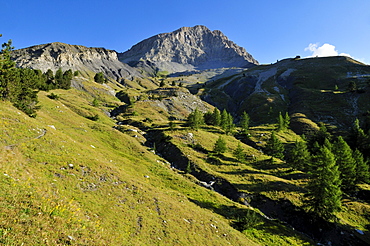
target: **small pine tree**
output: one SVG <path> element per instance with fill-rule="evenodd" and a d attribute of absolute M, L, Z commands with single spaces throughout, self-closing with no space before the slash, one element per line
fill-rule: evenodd
<path fill-rule="evenodd" d="M 284 151 L 285 149 L 283 144 L 277 137 L 274 132 L 271 135 L 270 139 L 267 142 L 266 149 L 266 153 L 271 156 L 276 158 L 283 159 L 284 157 Z"/>
<path fill-rule="evenodd" d="M 368 183 L 369 181 L 369 167 L 367 161 L 365 161 L 363 156 L 361 152 L 357 149 L 354 151 L 353 152 L 353 159 L 355 160 L 356 166 L 356 183 Z"/>
<path fill-rule="evenodd" d="M 241 145 L 239 141 L 237 148 L 233 151 L 233 155 L 239 162 L 243 162 L 245 159 L 245 154 Z"/>
<path fill-rule="evenodd" d="M 227 134 L 231 132 L 232 132 L 235 127 L 234 123 L 233 122 L 233 118 L 231 114 L 226 111 L 226 109 L 224 109 L 221 114 L 221 118 L 220 125 L 221 127 L 225 132 Z"/>
<path fill-rule="evenodd" d="M 331 140 L 331 135 L 327 130 L 326 126 L 322 123 L 319 123 L 319 131 L 309 137 L 308 140 L 307 145 L 311 153 L 311 154 L 315 155 L 317 150 L 318 150 L 317 146 L 320 147 L 320 146 L 324 145 L 325 141 L 327 140 Z M 317 145 L 316 147 L 315 145 L 317 141 Z"/>
<path fill-rule="evenodd" d="M 317 216 L 322 218 L 328 221 L 335 221 L 337 212 L 341 211 L 341 201 L 342 193 L 340 187 L 341 183 L 340 176 L 340 172 L 336 164 L 334 155 L 327 147 L 323 146 L 318 153 L 314 158 L 315 167 L 310 174 L 311 178 L 307 186 L 308 193 L 304 196 L 308 199 L 305 204 L 306 208 Z"/>
<path fill-rule="evenodd" d="M 102 84 L 106 81 L 105 80 L 104 76 L 102 72 L 98 72 L 100 73 L 96 73 L 94 77 L 94 81 L 98 83 Z"/>
<path fill-rule="evenodd" d="M 249 131 L 250 118 L 248 114 L 244 111 L 241 117 L 240 125 L 242 132 L 244 135 L 248 135 Z"/>
<path fill-rule="evenodd" d="M 214 108 L 213 113 L 213 125 L 216 126 L 220 126 L 221 122 L 221 115 L 220 111 L 216 108 Z"/>
<path fill-rule="evenodd" d="M 188 125 L 193 129 L 198 129 L 204 124 L 204 120 L 203 113 L 196 108 L 188 117 L 187 120 Z"/>
<path fill-rule="evenodd" d="M 337 140 L 334 144 L 332 148 L 333 150 L 333 154 L 335 155 L 336 159 L 336 164 L 338 167 L 340 172 L 340 176 L 342 183 L 342 189 L 349 192 L 354 191 L 356 187 L 355 185 L 356 177 L 356 163 L 352 155 L 352 151 L 349 146 L 340 135 Z"/>
<path fill-rule="evenodd" d="M 220 123 L 220 127 L 224 130 L 228 129 L 227 128 L 228 120 L 228 111 L 227 113 L 226 109 L 224 109 L 221 114 Z"/>
<path fill-rule="evenodd" d="M 286 129 L 285 126 L 285 122 L 283 117 L 280 111 L 279 113 L 278 120 L 277 131 L 284 131 Z"/>
<path fill-rule="evenodd" d="M 290 124 L 290 118 L 288 112 L 285 113 L 284 122 L 284 126 L 285 130 L 289 128 Z"/>
<path fill-rule="evenodd" d="M 217 140 L 214 146 L 214 147 L 213 151 L 217 153 L 215 154 L 220 154 L 225 153 L 227 149 L 226 144 L 226 142 L 223 137 L 220 136 Z"/>
<path fill-rule="evenodd" d="M 310 158 L 311 160 L 310 154 L 307 148 L 306 142 L 302 141 L 296 141 L 293 147 L 288 153 L 287 158 L 287 162 L 292 168 L 300 170 L 304 170 L 309 168 L 310 164 Z"/>
<path fill-rule="evenodd" d="M 60 88 L 60 85 L 63 84 L 63 72 L 61 68 L 57 70 L 55 74 L 55 78 L 56 88 Z"/>

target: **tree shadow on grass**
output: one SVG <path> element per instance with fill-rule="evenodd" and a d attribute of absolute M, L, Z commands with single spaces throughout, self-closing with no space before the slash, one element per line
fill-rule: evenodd
<path fill-rule="evenodd" d="M 257 193 L 264 192 L 280 191 L 289 192 L 303 192 L 306 190 L 305 189 L 297 185 L 292 184 L 281 181 L 271 181 L 265 182 L 256 180 L 256 182 L 254 182 L 247 184 L 234 184 L 235 187 L 239 190 L 245 190 L 249 192 L 259 192 Z"/>
<path fill-rule="evenodd" d="M 224 217 L 228 219 L 235 219 L 239 217 L 244 215 L 247 210 L 247 208 L 242 208 L 232 205 L 233 206 L 222 205 L 211 202 L 205 201 L 201 201 L 194 199 L 189 199 L 189 200 L 202 208 L 203 208 L 207 209 Z"/>
<path fill-rule="evenodd" d="M 242 208 L 235 206 L 220 205 L 212 202 L 195 200 L 196 199 L 189 199 L 189 200 L 202 208 L 207 209 L 224 217 L 228 219 L 233 221 L 230 224 L 232 227 L 240 231 L 251 229 L 255 229 L 261 231 L 263 231 L 262 235 L 271 234 L 281 236 L 297 236 L 297 233 L 292 230 L 283 229 L 280 221 L 274 220 L 270 220 L 263 216 L 259 212 L 246 208 Z M 309 240 L 308 237 L 304 239 Z"/>
<path fill-rule="evenodd" d="M 271 161 L 271 159 L 266 159 L 264 160 L 256 161 L 250 164 L 254 167 L 254 168 L 264 170 L 273 170 L 279 168 L 289 168 L 289 166 L 285 163 L 278 163 L 275 161 Z"/>

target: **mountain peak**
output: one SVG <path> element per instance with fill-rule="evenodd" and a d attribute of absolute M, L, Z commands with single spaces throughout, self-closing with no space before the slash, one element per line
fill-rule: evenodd
<path fill-rule="evenodd" d="M 186 70 L 205 69 L 227 67 L 250 67 L 259 63 L 244 49 L 228 39 L 222 32 L 217 30 L 213 31 L 202 25 L 198 25 L 193 27 L 182 27 L 172 32 L 159 34 L 144 40 L 135 45 L 129 50 L 118 55 L 120 60 L 127 63 L 142 60 L 147 60 L 156 64 L 160 69 L 174 72 L 178 72 Z"/>

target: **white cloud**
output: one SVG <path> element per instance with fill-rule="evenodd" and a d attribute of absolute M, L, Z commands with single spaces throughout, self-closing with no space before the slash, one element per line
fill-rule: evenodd
<path fill-rule="evenodd" d="M 366 64 L 370 65 L 369 63 L 365 61 L 365 58 L 356 58 L 347 53 L 340 53 L 337 51 L 335 46 L 330 44 L 326 43 L 321 46 L 319 46 L 319 43 L 313 44 L 314 43 L 310 43 L 304 50 L 305 51 L 311 52 L 311 55 L 307 57 L 317 57 L 336 56 L 346 56 Z"/>
<path fill-rule="evenodd" d="M 330 44 L 326 43 L 321 46 L 319 46 L 319 44 L 315 43 L 317 44 L 310 43 L 309 46 L 304 49 L 304 51 L 309 51 L 311 52 L 311 56 L 309 57 L 316 57 L 335 56 L 345 56 L 352 57 L 348 54 L 344 53 L 340 53 L 337 51 L 335 46 Z"/>

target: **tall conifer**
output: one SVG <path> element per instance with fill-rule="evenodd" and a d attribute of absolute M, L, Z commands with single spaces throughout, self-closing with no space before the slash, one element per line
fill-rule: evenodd
<path fill-rule="evenodd" d="M 342 181 L 342 190 L 350 192 L 355 190 L 356 172 L 356 163 L 353 157 L 352 156 L 352 151 L 349 146 L 344 140 L 341 136 L 339 136 L 337 141 L 334 143 L 333 148 L 333 152 L 336 158 L 336 165 L 337 165 L 340 172 L 340 176 Z"/>
<path fill-rule="evenodd" d="M 328 221 L 336 220 L 336 216 L 335 214 L 341 210 L 341 201 L 342 193 L 340 188 L 341 182 L 340 177 L 340 173 L 336 164 L 334 154 L 324 145 L 318 152 L 314 159 L 315 166 L 310 174 L 310 180 L 307 186 L 308 191 L 306 195 L 308 199 L 306 203 L 308 210 L 312 212 L 318 216 Z"/>

